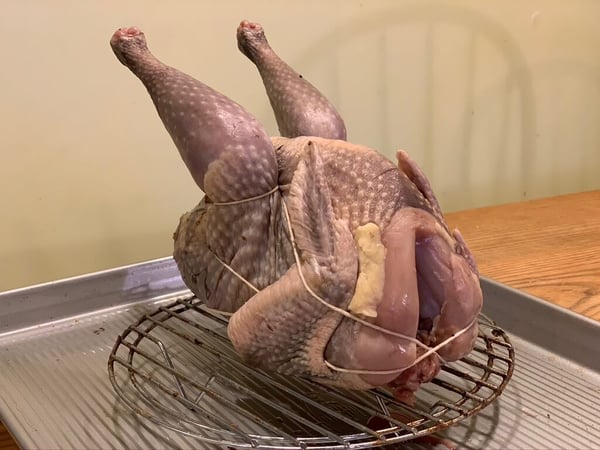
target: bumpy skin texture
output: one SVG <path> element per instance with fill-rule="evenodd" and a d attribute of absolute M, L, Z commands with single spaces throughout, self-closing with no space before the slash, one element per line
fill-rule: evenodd
<path fill-rule="evenodd" d="M 267 192 L 277 185 L 278 167 L 272 143 L 257 120 L 239 105 L 199 81 L 161 62 L 148 51 L 144 34 L 137 27 L 119 29 L 111 38 L 111 45 L 118 59 L 141 80 L 151 97 L 159 115 L 196 182 L 211 201 L 220 202 L 235 201 Z M 183 216 L 176 237 L 176 258 L 179 262 L 184 278 L 189 285 L 202 285 L 211 297 L 223 299 L 223 309 L 235 311 L 253 292 L 223 266 L 210 252 L 217 254 L 258 288 L 265 287 L 286 270 L 290 262 L 289 255 L 278 244 L 281 234 L 278 195 L 255 202 L 241 204 L 235 208 L 203 208 L 203 203 L 191 212 Z"/>
<path fill-rule="evenodd" d="M 262 78 L 266 91 L 275 114 L 280 133 L 283 137 L 314 136 L 335 139 L 346 140 L 345 124 L 333 105 L 318 90 L 278 56 L 270 46 L 260 24 L 242 21 L 238 28 L 237 33 L 238 49 L 255 64 Z"/>
<path fill-rule="evenodd" d="M 304 80 L 291 82 L 294 72 L 269 49 L 260 25 L 243 22 L 238 30 L 239 47 L 258 64 L 282 131 L 293 138 L 267 138 L 262 126 L 242 107 L 193 78 L 161 63 L 149 52 L 143 33 L 135 27 L 118 30 L 110 41 L 117 58 L 134 72 L 147 88 L 161 118 L 198 185 L 207 195 L 197 207 L 182 216 L 176 232 L 174 257 L 187 286 L 211 307 L 233 313 L 228 328 L 229 337 L 241 357 L 255 366 L 359 390 L 387 384 L 395 387 L 398 397 L 409 402 L 414 391 L 438 372 L 440 361 L 434 354 L 415 364 L 415 360 L 426 351 L 415 343 L 415 339 L 434 347 L 463 329 L 463 334 L 437 352 L 446 360 L 458 359 L 471 350 L 477 333 L 476 318 L 483 302 L 475 263 L 459 233 L 450 234 L 427 178 L 405 152 L 398 152 L 398 166 L 373 149 L 330 138 L 332 131 L 345 138 L 344 124 L 325 98 Z M 374 224 L 380 231 L 385 255 L 376 302 L 376 316 L 368 319 L 371 326 L 340 314 L 335 308 L 346 310 L 353 296 L 360 270 L 355 231 L 365 224 Z M 233 274 L 232 269 L 257 289 L 258 293 Z M 292 235 L 296 241 L 297 259 L 293 253 Z"/>

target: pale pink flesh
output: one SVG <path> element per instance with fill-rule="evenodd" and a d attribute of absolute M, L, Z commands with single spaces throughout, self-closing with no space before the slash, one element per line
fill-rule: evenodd
<path fill-rule="evenodd" d="M 416 336 L 419 310 L 419 299 L 417 285 L 415 261 L 415 225 L 405 213 L 408 209 L 397 212 L 383 234 L 383 242 L 386 249 L 385 270 L 385 281 L 382 300 L 377 309 L 376 325 L 385 329 L 411 337 Z M 355 345 L 355 356 L 358 367 L 371 370 L 388 370 L 401 369 L 410 365 L 415 358 L 416 345 L 403 338 L 388 335 L 366 326 L 360 326 Z M 385 375 L 367 374 L 360 376 L 368 383 L 375 385 L 386 384 L 397 377 L 398 373 Z"/>
<path fill-rule="evenodd" d="M 481 308 L 482 296 L 477 277 L 466 258 L 454 252 L 452 240 L 431 214 L 419 209 L 405 208 L 397 211 L 383 233 L 383 242 L 386 249 L 385 274 L 383 297 L 377 309 L 376 325 L 387 330 L 412 337 L 416 337 L 418 324 L 429 319 L 432 328 L 428 336 L 428 345 L 433 347 L 460 331 L 474 321 Z M 361 324 L 357 332 L 353 356 L 354 368 L 374 370 L 399 370 L 397 374 L 364 374 L 360 377 L 368 383 L 375 385 L 387 384 L 400 376 L 400 370 L 411 365 L 417 356 L 415 344 L 403 338 L 389 335 Z M 477 329 L 475 322 L 468 331 L 441 348 L 437 354 L 449 361 L 459 359 L 471 350 Z"/>
<path fill-rule="evenodd" d="M 437 345 L 472 324 L 468 330 L 441 348 L 438 353 L 444 360 L 451 361 L 461 358 L 467 351 L 471 349 L 478 330 L 476 319 L 482 307 L 482 294 L 480 289 L 477 275 L 472 271 L 470 264 L 465 258 L 451 251 L 441 237 L 435 237 L 430 241 L 420 247 L 417 252 L 417 263 L 420 273 L 420 278 L 429 285 L 428 296 L 421 298 L 422 309 L 421 318 L 429 319 L 435 324 L 429 337 L 431 346 Z"/>

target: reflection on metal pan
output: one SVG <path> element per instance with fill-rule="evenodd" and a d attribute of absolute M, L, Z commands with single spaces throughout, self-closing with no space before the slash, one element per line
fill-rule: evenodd
<path fill-rule="evenodd" d="M 480 333 L 474 351 L 460 361 L 445 365 L 437 377 L 418 391 L 415 404 L 411 406 L 397 401 L 384 389 L 361 392 L 328 387 L 303 379 L 265 372 L 246 365 L 238 358 L 226 335 L 227 318 L 203 306 L 197 298 L 187 295 L 142 317 L 119 336 L 110 355 L 108 366 L 111 383 L 124 404 L 138 415 L 154 423 L 206 443 L 242 448 L 281 449 L 321 449 L 370 448 L 421 438 L 446 428 L 478 412 L 497 398 L 511 378 L 514 366 L 514 350 L 506 333 L 483 315 L 480 319 Z"/>

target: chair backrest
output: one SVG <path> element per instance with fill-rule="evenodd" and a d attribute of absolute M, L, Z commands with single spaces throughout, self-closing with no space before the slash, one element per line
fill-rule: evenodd
<path fill-rule="evenodd" d="M 407 150 L 421 165 L 429 177 L 445 209 L 458 209 L 525 198 L 535 178 L 534 170 L 536 111 L 532 75 L 516 37 L 487 16 L 462 7 L 419 3 L 411 5 L 403 5 L 355 19 L 315 39 L 309 47 L 290 63 L 300 70 L 305 70 L 308 78 L 317 80 L 320 87 L 339 108 L 346 121 L 350 140 L 377 148 L 392 159 L 398 147 Z"/>

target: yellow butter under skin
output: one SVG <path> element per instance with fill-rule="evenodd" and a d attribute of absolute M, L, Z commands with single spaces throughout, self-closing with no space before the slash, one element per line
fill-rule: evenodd
<path fill-rule="evenodd" d="M 386 250 L 381 240 L 381 235 L 379 227 L 373 223 L 369 223 L 356 228 L 354 237 L 358 252 L 359 264 L 359 272 L 354 295 L 350 302 L 348 309 L 351 313 L 364 318 L 377 318 L 377 307 L 381 301 L 382 297 L 385 278 L 385 260 Z"/>

